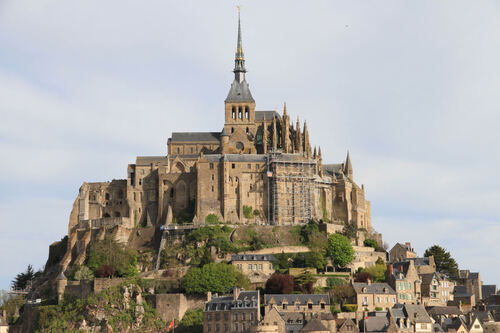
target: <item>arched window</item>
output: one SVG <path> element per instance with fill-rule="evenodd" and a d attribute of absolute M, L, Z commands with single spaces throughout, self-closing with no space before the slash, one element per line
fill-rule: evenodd
<path fill-rule="evenodd" d="M 239 109 L 238 114 L 239 119 L 243 119 L 243 110 L 241 109 L 243 109 L 240 105 Z"/>
<path fill-rule="evenodd" d="M 231 128 L 231 133 L 234 133 L 234 127 Z"/>
<path fill-rule="evenodd" d="M 249 119 L 249 108 L 247 105 L 245 108 L 245 118 L 248 119 Z"/>
<path fill-rule="evenodd" d="M 249 131 L 249 128 L 247 126 L 246 128 L 246 132 L 248 135 Z"/>
<path fill-rule="evenodd" d="M 232 110 L 232 118 L 235 119 L 236 119 L 236 109 L 233 105 Z"/>
<path fill-rule="evenodd" d="M 110 199 L 110 194 L 108 193 L 105 194 L 105 199 L 108 200 Z"/>

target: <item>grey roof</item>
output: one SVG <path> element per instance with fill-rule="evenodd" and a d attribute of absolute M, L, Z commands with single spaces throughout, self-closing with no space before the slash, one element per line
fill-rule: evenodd
<path fill-rule="evenodd" d="M 405 304 L 404 307 L 404 311 L 406 314 L 409 320 L 413 322 L 424 323 L 432 323 L 431 319 L 425 309 L 423 305 L 409 304 Z"/>
<path fill-rule="evenodd" d="M 273 117 L 277 117 L 279 119 L 281 118 L 280 114 L 276 111 L 272 110 L 273 111 L 255 111 L 255 121 L 263 121 L 265 116 L 266 121 L 272 121 Z"/>
<path fill-rule="evenodd" d="M 415 266 L 428 266 L 429 264 L 429 258 L 427 257 L 417 257 L 415 258 L 406 258 L 405 261 L 413 261 Z"/>
<path fill-rule="evenodd" d="M 382 317 L 378 316 L 376 317 L 367 317 L 369 318 L 363 320 L 363 324 L 365 332 L 385 332 L 389 329 L 390 323 L 389 318 L 385 316 L 386 317 Z"/>
<path fill-rule="evenodd" d="M 329 333 L 329 329 L 328 329 L 323 325 L 319 319 L 314 318 L 314 319 L 309 320 L 306 325 L 305 324 L 301 331 L 302 332 L 309 332 L 324 331 L 328 331 Z"/>
<path fill-rule="evenodd" d="M 251 94 L 248 83 L 244 80 L 241 82 L 236 81 L 238 80 L 234 80 L 232 84 L 229 92 L 227 97 L 225 101 L 228 102 L 254 102 L 254 100 Z"/>
<path fill-rule="evenodd" d="M 266 306 L 268 305 L 271 299 L 275 300 L 277 304 L 282 304 L 285 299 L 288 304 L 294 304 L 297 299 L 301 304 L 307 304 L 310 299 L 314 305 L 319 305 L 321 300 L 323 300 L 327 306 L 330 304 L 329 295 L 327 294 L 265 294 L 264 297 Z"/>
<path fill-rule="evenodd" d="M 493 295 L 497 293 L 497 289 L 496 285 L 482 285 L 482 298 L 485 299 L 489 297 L 491 295 Z"/>
<path fill-rule="evenodd" d="M 494 319 L 491 312 L 489 311 L 474 311 L 473 313 L 474 317 L 477 317 L 481 323 L 494 321 Z"/>
<path fill-rule="evenodd" d="M 230 310 L 234 308 L 246 308 L 244 309 L 252 308 L 259 309 L 258 298 L 258 291 L 241 291 L 237 299 L 235 301 L 233 296 L 227 296 L 213 297 L 210 301 L 206 302 L 205 307 L 205 311 L 226 311 Z"/>
<path fill-rule="evenodd" d="M 465 322 L 459 317 L 454 317 L 452 318 L 445 318 L 442 325 L 445 330 L 449 331 L 450 328 L 456 330 L 458 330 L 462 325 L 467 328 L 467 326 Z"/>
<path fill-rule="evenodd" d="M 461 315 L 462 313 L 457 306 L 435 306 L 427 310 L 429 315 Z"/>
<path fill-rule="evenodd" d="M 172 132 L 171 142 L 196 142 L 200 141 L 205 142 L 219 142 L 221 133 L 219 132 Z"/>
<path fill-rule="evenodd" d="M 353 287 L 358 294 L 396 294 L 396 293 L 393 288 L 386 283 L 370 283 L 372 284 L 356 282 L 354 284 L 353 282 Z"/>
<path fill-rule="evenodd" d="M 136 165 L 142 166 L 146 165 L 150 165 L 151 163 L 155 163 L 166 162 L 167 160 L 165 156 L 137 156 L 136 159 Z"/>
<path fill-rule="evenodd" d="M 276 260 L 274 256 L 270 254 L 236 254 L 231 256 L 231 261 L 271 261 Z"/>
<path fill-rule="evenodd" d="M 298 332 L 304 325 L 304 314 L 300 312 L 281 312 L 279 313 L 285 323 L 285 331 L 288 332 L 295 331 L 293 332 Z"/>
<path fill-rule="evenodd" d="M 224 161 L 233 162 L 266 162 L 266 156 L 268 155 L 260 154 L 224 154 L 226 155 L 222 155 L 224 159 Z"/>
<path fill-rule="evenodd" d="M 420 274 L 419 277 L 423 285 L 424 284 L 430 284 L 435 277 L 438 281 L 440 280 L 438 275 L 435 273 L 428 273 L 426 274 Z"/>
<path fill-rule="evenodd" d="M 434 323 L 433 326 L 433 332 L 444 332 L 444 331 L 440 324 L 436 323 Z"/>
<path fill-rule="evenodd" d="M 472 295 L 472 294 L 467 292 L 466 286 L 455 286 L 453 291 L 454 295 L 455 298 L 459 297 L 460 298 L 471 297 Z"/>
<path fill-rule="evenodd" d="M 341 163 L 339 164 L 324 164 L 322 165 L 323 169 L 324 172 L 330 175 L 343 173 L 343 164 Z"/>

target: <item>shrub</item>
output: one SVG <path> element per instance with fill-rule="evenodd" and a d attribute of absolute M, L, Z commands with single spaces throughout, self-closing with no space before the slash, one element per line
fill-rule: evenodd
<path fill-rule="evenodd" d="M 83 280 L 90 280 L 94 278 L 94 274 L 93 273 L 87 266 L 83 265 L 84 266 L 80 266 L 75 272 L 73 276 L 74 280 L 78 281 Z"/>
<path fill-rule="evenodd" d="M 342 235 L 338 234 L 331 234 L 328 238 L 327 255 L 333 260 L 334 264 L 338 267 L 344 267 L 348 264 L 354 260 L 354 251 L 350 242 L 348 238 Z"/>
<path fill-rule="evenodd" d="M 381 307 L 375 307 L 375 310 L 377 311 L 381 311 L 384 309 Z"/>
<path fill-rule="evenodd" d="M 345 312 L 356 312 L 358 308 L 357 304 L 344 304 L 342 308 L 342 311 Z"/>
<path fill-rule="evenodd" d="M 331 289 L 334 287 L 342 285 L 347 283 L 347 281 L 345 279 L 337 277 L 328 277 L 326 282 L 329 289 Z"/>
<path fill-rule="evenodd" d="M 205 219 L 205 223 L 210 224 L 215 224 L 219 223 L 219 222 L 218 218 L 216 214 L 208 214 Z"/>
<path fill-rule="evenodd" d="M 176 330 L 177 332 L 184 333 L 203 333 L 203 309 L 197 309 L 195 310 L 189 310 L 185 313 Z"/>
<path fill-rule="evenodd" d="M 112 267 L 108 265 L 102 265 L 95 271 L 96 276 L 101 278 L 110 277 L 114 276 L 115 272 L 115 269 Z"/>
<path fill-rule="evenodd" d="M 238 278 L 238 274 L 234 267 L 234 266 L 222 263 L 211 263 L 199 268 L 195 267 L 191 268 L 181 280 L 181 287 L 187 294 L 204 294 L 209 291 L 216 293 L 223 293 L 227 292 L 233 287 L 237 286 Z"/>
<path fill-rule="evenodd" d="M 95 242 L 91 246 L 87 262 L 87 266 L 95 273 L 102 266 L 108 266 L 112 267 L 117 275 L 123 277 L 127 277 L 134 276 L 138 273 L 136 268 L 137 262 L 137 253 L 134 249 L 127 248 L 123 245 L 115 241 L 110 237 L 106 237 L 104 240 Z"/>
<path fill-rule="evenodd" d="M 253 214 L 253 210 L 252 206 L 249 206 L 243 205 L 243 214 L 246 219 L 250 219 L 254 217 Z"/>
<path fill-rule="evenodd" d="M 267 281 L 265 287 L 267 293 L 272 294 L 291 294 L 294 290 L 294 277 L 288 274 L 284 274 L 274 273 Z"/>
<path fill-rule="evenodd" d="M 371 247 L 375 249 L 375 251 L 380 251 L 380 248 L 378 244 L 375 240 L 371 239 L 365 239 L 364 242 L 364 246 L 369 247 Z"/>

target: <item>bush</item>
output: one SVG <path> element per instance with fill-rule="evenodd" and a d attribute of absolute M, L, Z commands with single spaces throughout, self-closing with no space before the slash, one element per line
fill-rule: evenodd
<path fill-rule="evenodd" d="M 225 293 L 238 284 L 238 273 L 235 269 L 234 266 L 222 263 L 211 263 L 199 268 L 195 267 L 191 268 L 181 280 L 181 287 L 187 294 L 204 294 L 210 291 L 216 293 Z"/>
<path fill-rule="evenodd" d="M 381 311 L 384 309 L 381 307 L 375 307 L 375 310 L 377 311 Z"/>
<path fill-rule="evenodd" d="M 243 214 L 246 219 L 250 219 L 254 218 L 253 211 L 253 210 L 252 206 L 249 206 L 243 205 Z"/>
<path fill-rule="evenodd" d="M 102 265 L 95 271 L 96 276 L 101 278 L 110 277 L 114 276 L 115 272 L 115 269 L 112 267 L 108 265 Z"/>
<path fill-rule="evenodd" d="M 219 222 L 218 218 L 216 214 L 208 214 L 205 219 L 205 223 L 210 224 L 215 224 L 219 223 Z"/>
<path fill-rule="evenodd" d="M 203 309 L 197 309 L 195 310 L 189 310 L 185 313 L 176 330 L 177 332 L 182 333 L 203 333 Z"/>
<path fill-rule="evenodd" d="M 357 304 L 344 304 L 343 308 L 342 306 L 342 311 L 345 312 L 356 312 L 358 308 Z"/>
<path fill-rule="evenodd" d="M 77 281 L 86 280 L 90 280 L 94 278 L 94 274 L 93 273 L 87 266 L 83 265 L 84 266 L 80 266 L 75 272 L 73 276 L 73 279 Z"/>
<path fill-rule="evenodd" d="M 378 244 L 375 240 L 371 239 L 365 239 L 364 242 L 364 246 L 369 247 L 371 247 L 375 249 L 375 251 L 379 251 L 381 250 Z"/>
<path fill-rule="evenodd" d="M 121 277 L 129 277 L 137 275 L 137 252 L 118 243 L 110 237 L 106 237 L 103 241 L 98 241 L 91 245 L 89 254 L 88 256 L 87 265 L 97 276 L 97 270 L 103 266 L 109 266 L 113 268 L 116 274 Z"/>
<path fill-rule="evenodd" d="M 328 277 L 326 283 L 327 281 L 327 287 L 330 289 L 334 288 L 334 287 L 342 285 L 347 283 L 347 282 L 344 278 L 334 277 Z"/>
<path fill-rule="evenodd" d="M 288 274 L 284 274 L 274 273 L 267 281 L 265 287 L 266 293 L 271 294 L 291 294 L 294 290 L 294 277 Z"/>

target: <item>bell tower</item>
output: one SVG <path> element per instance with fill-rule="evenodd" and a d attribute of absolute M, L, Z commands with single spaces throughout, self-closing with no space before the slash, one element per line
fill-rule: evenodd
<path fill-rule="evenodd" d="M 225 123 L 224 128 L 229 137 L 238 132 L 247 134 L 250 138 L 255 137 L 257 127 L 255 123 L 255 101 L 252 96 L 247 82 L 245 77 L 246 71 L 244 53 L 242 44 L 240 14 L 240 9 L 238 5 L 238 29 L 237 46 L 235 56 L 235 65 L 233 71 L 235 76 L 228 95 L 225 101 Z"/>

